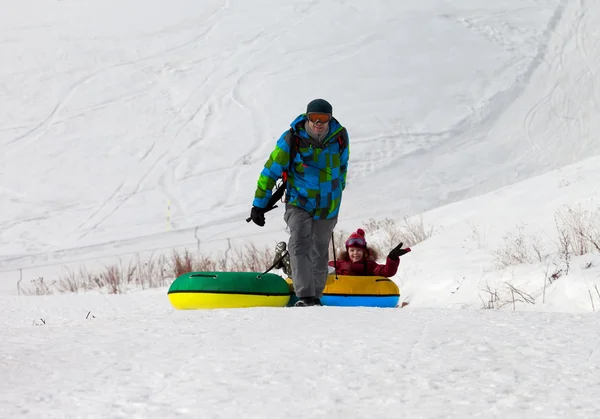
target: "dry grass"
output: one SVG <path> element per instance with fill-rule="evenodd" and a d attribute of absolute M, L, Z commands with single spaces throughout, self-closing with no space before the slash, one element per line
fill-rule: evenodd
<path fill-rule="evenodd" d="M 421 215 L 417 219 L 404 218 L 401 223 L 389 218 L 379 221 L 371 219 L 366 223 L 364 229 L 366 234 L 372 234 L 377 232 L 381 232 L 384 240 L 379 244 L 381 248 L 388 251 L 397 246 L 400 242 L 404 242 L 404 247 L 411 247 L 425 240 L 433 235 L 434 230 L 432 226 L 426 226 Z"/>
<path fill-rule="evenodd" d="M 594 252 L 600 252 L 600 208 L 594 212 L 585 210 L 580 207 L 576 208 L 567 207 L 557 212 L 555 216 L 556 227 L 559 232 L 560 241 L 568 243 L 571 251 L 575 256 L 579 256 Z"/>
<path fill-rule="evenodd" d="M 516 311 L 517 303 L 524 304 L 529 304 L 536 305 L 536 300 L 532 295 L 516 287 L 508 282 L 504 282 L 504 288 L 499 289 L 493 288 L 487 283 L 485 288 L 480 290 L 479 296 L 482 303 L 482 309 L 502 309 L 503 307 L 511 305 L 513 310 Z"/>
<path fill-rule="evenodd" d="M 42 277 L 33 279 L 29 287 L 23 287 L 22 291 L 23 295 L 48 295 L 58 293 L 75 293 L 96 290 L 110 294 L 120 294 L 132 289 L 144 289 L 168 286 L 173 280 L 184 273 L 196 271 L 252 271 L 261 272 L 267 269 L 272 263 L 274 255 L 273 250 L 268 248 L 261 249 L 251 244 L 235 249 L 229 248 L 222 254 L 212 258 L 203 255 L 195 256 L 187 250 L 180 252 L 174 250 L 170 256 L 162 255 L 158 257 L 151 256 L 144 260 L 138 255 L 127 264 L 122 261 L 108 265 L 98 272 L 91 272 L 82 266 L 78 271 L 66 269 L 66 273 L 51 281 L 46 280 Z"/>
<path fill-rule="evenodd" d="M 228 248 L 220 254 L 209 256 L 187 250 L 179 251 L 174 250 L 170 255 L 152 256 L 144 260 L 138 255 L 127 263 L 121 261 L 106 266 L 98 272 L 92 272 L 83 267 L 76 271 L 68 270 L 56 280 L 48 281 L 41 277 L 32 280 L 30 286 L 21 288 L 24 295 L 45 295 L 57 293 L 75 293 L 95 290 L 111 294 L 120 294 L 132 289 L 144 289 L 168 286 L 176 278 L 185 273 L 203 271 L 264 272 L 272 265 L 274 254 L 274 246 L 261 248 L 251 243 L 238 247 L 233 247 L 230 242 Z M 389 219 L 381 221 L 370 220 L 364 229 L 369 232 L 382 232 L 383 243 L 369 243 L 377 252 L 381 247 L 388 250 L 394 247 L 401 241 L 407 246 L 412 246 L 430 236 L 433 230 L 425 228 L 421 220 L 416 222 L 405 219 L 401 224 Z M 345 241 L 350 233 L 342 230 L 333 232 L 336 252 L 343 250 Z M 328 256 L 333 259 L 332 246 Z"/>
<path fill-rule="evenodd" d="M 501 269 L 509 266 L 526 263 L 532 263 L 536 261 L 544 262 L 551 253 L 556 254 L 559 258 L 562 266 L 559 270 L 564 274 L 568 274 L 572 257 L 600 251 L 600 208 L 594 212 L 579 208 L 566 207 L 555 214 L 555 224 L 558 236 L 552 245 L 554 252 L 549 252 L 539 236 L 525 234 L 523 226 L 517 226 L 517 233 L 507 234 L 504 238 L 504 245 L 492 252 L 497 267 Z"/>
<path fill-rule="evenodd" d="M 525 234 L 523 225 L 517 225 L 517 233 L 508 233 L 503 238 L 504 246 L 491 252 L 494 256 L 496 266 L 501 269 L 510 266 L 521 264 L 532 263 L 535 261 L 544 261 L 547 256 L 542 244 L 540 237 L 536 235 L 527 235 Z"/>

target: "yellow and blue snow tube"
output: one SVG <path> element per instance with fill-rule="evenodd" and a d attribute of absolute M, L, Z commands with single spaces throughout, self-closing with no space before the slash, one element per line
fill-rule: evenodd
<path fill-rule="evenodd" d="M 171 285 L 168 291 L 168 297 L 172 305 L 177 309 L 183 310 L 229 308 L 268 307 L 284 307 L 288 304 L 290 297 L 289 285 L 281 276 L 269 273 L 263 274 L 252 272 L 189 272 L 178 277 Z"/>
<path fill-rule="evenodd" d="M 356 306 L 371 307 L 394 308 L 398 306 L 400 295 L 399 287 L 391 279 L 380 276 L 357 276 L 341 275 L 329 274 L 321 301 L 324 306 L 344 306 L 351 307 Z M 288 277 L 286 280 L 290 288 L 292 295 L 288 305 L 292 305 L 298 300 L 294 293 L 292 280 Z"/>

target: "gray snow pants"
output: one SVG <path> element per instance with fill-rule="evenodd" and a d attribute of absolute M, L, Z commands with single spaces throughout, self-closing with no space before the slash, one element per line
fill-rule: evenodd
<path fill-rule="evenodd" d="M 292 279 L 295 293 L 297 297 L 316 297 L 321 298 L 326 283 L 328 272 L 328 248 L 333 230 L 337 222 L 337 218 L 331 219 L 314 219 L 308 212 L 301 208 L 286 204 L 284 219 L 291 233 L 288 245 L 288 249 L 292 271 Z"/>

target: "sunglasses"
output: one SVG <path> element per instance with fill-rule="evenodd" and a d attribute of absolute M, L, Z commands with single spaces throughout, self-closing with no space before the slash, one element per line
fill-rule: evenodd
<path fill-rule="evenodd" d="M 324 124 L 329 122 L 331 118 L 331 114 L 325 113 L 320 113 L 312 112 L 307 114 L 308 120 L 314 123 L 320 122 Z"/>
<path fill-rule="evenodd" d="M 367 245 L 365 240 L 361 238 L 353 238 L 349 240 L 348 240 L 346 244 L 347 247 L 355 246 L 360 247 L 366 247 Z"/>

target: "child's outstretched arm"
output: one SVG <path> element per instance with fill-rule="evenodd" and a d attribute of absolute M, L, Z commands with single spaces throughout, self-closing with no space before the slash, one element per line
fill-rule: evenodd
<path fill-rule="evenodd" d="M 394 276 L 397 272 L 400 263 L 399 258 L 395 260 L 388 256 L 386 260 L 386 265 L 376 264 L 375 262 L 375 266 L 373 270 L 373 276 L 382 276 L 388 278 Z"/>
<path fill-rule="evenodd" d="M 402 242 L 391 251 L 390 252 L 387 257 L 385 265 L 379 265 L 378 263 L 374 270 L 374 275 L 383 276 L 389 278 L 396 274 L 399 266 L 401 256 L 411 251 L 411 248 L 402 248 L 403 244 Z"/>

